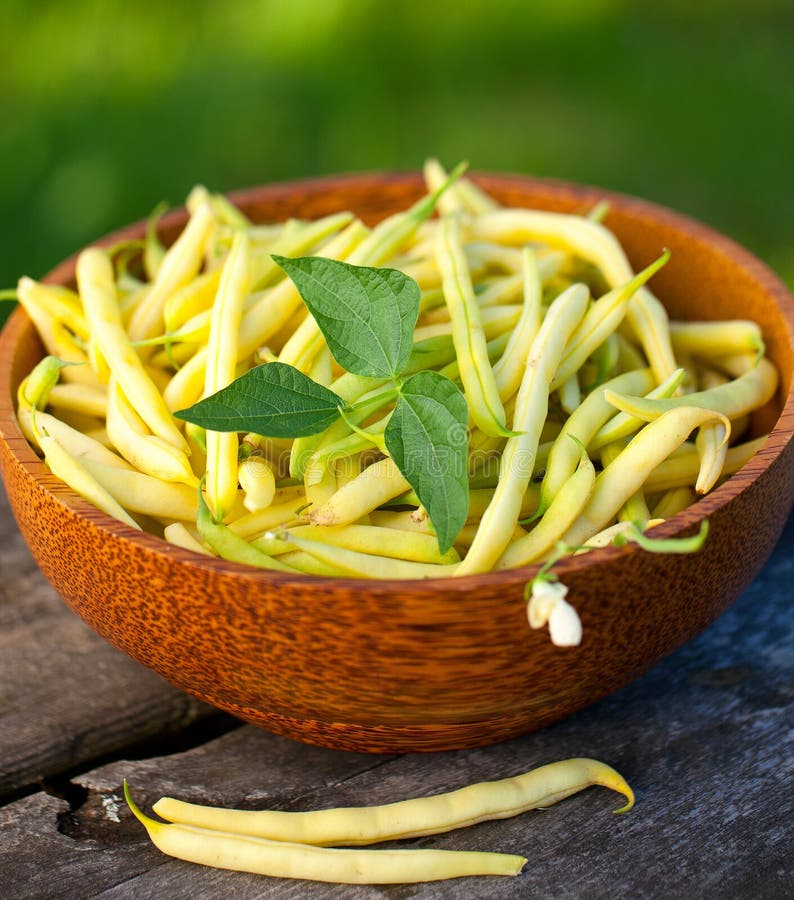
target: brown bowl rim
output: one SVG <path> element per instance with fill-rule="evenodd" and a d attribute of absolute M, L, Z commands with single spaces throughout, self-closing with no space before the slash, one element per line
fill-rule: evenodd
<path fill-rule="evenodd" d="M 502 571 L 472 575 L 411 580 L 348 578 L 274 572 L 200 554 L 171 544 L 156 536 L 135 530 L 93 506 L 53 476 L 28 443 L 18 426 L 11 384 L 11 366 L 0 367 L 0 433 L 19 464 L 69 510 L 118 539 L 130 541 L 148 551 L 176 562 L 188 563 L 217 574 L 232 575 L 262 583 L 389 593 L 410 586 L 413 594 L 432 594 L 440 589 L 465 594 L 484 586 L 507 586 L 530 581 L 542 567 L 539 563 Z M 479 171 L 468 175 L 485 189 L 541 187 L 587 204 L 599 199 L 625 211 L 650 216 L 734 259 L 773 297 L 788 328 L 789 344 L 794 347 L 794 298 L 780 278 L 754 254 L 728 236 L 681 212 L 628 194 L 556 178 Z M 779 416 L 766 442 L 751 461 L 716 489 L 653 529 L 654 537 L 667 538 L 696 530 L 697 526 L 749 488 L 771 466 L 794 438 L 794 372 Z M 393 172 L 370 171 L 296 179 L 230 191 L 227 195 L 233 203 L 253 204 L 287 198 L 296 191 L 316 195 L 332 189 L 338 191 L 367 182 L 420 189 L 424 182 L 419 171 Z M 578 556 L 565 557 L 554 565 L 558 577 L 583 571 L 603 561 L 645 552 L 638 544 L 629 543 L 621 547 L 606 546 Z M 0 333 L 0 350 L 12 356 L 25 330 L 34 327 L 21 307 L 14 311 Z M 106 247 L 130 238 L 143 236 L 145 219 L 115 230 L 87 246 Z M 78 250 L 50 271 L 42 281 L 67 284 L 73 280 Z M 181 226 L 188 215 L 184 206 L 168 211 L 159 222 L 162 231 Z"/>

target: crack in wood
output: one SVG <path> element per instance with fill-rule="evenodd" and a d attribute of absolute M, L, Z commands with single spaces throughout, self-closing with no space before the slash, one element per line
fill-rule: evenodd
<path fill-rule="evenodd" d="M 70 837 L 76 823 L 76 814 L 88 799 L 89 791 L 84 787 L 66 778 L 58 777 L 50 779 L 46 779 L 42 785 L 42 790 L 49 795 L 66 801 L 70 806 L 56 815 L 56 830 L 60 833 Z"/>
<path fill-rule="evenodd" d="M 218 712 L 192 722 L 180 730 L 162 734 L 132 743 L 118 750 L 87 759 L 79 765 L 71 767 L 58 774 L 39 779 L 0 797 L 0 808 L 35 793 L 41 791 L 70 802 L 76 791 L 89 793 L 83 786 L 74 783 L 74 779 L 85 773 L 105 765 L 123 760 L 143 760 L 154 757 L 166 757 L 209 743 L 219 737 L 243 726 L 243 722 L 225 713 Z M 179 729 L 179 722 L 174 727 Z"/>

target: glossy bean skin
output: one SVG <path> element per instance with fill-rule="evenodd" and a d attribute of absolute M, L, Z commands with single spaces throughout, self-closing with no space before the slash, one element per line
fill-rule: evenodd
<path fill-rule="evenodd" d="M 497 570 L 531 564 L 540 559 L 552 549 L 573 524 L 592 493 L 596 475 L 594 466 L 586 452 L 582 450 L 579 466 L 556 494 L 547 509 L 529 533 L 511 542 L 495 565 Z"/>
<path fill-rule="evenodd" d="M 626 447 L 599 475 L 588 504 L 579 518 L 564 536 L 563 541 L 570 546 L 579 546 L 606 526 L 621 507 L 643 484 L 654 467 L 666 459 L 674 449 L 682 444 L 693 430 L 703 424 L 717 420 L 728 421 L 718 413 L 696 407 L 679 406 L 665 413 L 641 430 Z"/>
<path fill-rule="evenodd" d="M 633 792 L 622 776 L 609 766 L 599 761 L 585 758 L 574 758 L 545 765 L 519 775 L 497 781 L 474 784 L 444 794 L 401 801 L 381 806 L 332 809 L 308 812 L 256 811 L 227 810 L 185 803 L 165 797 L 153 806 L 156 813 L 171 821 L 317 846 L 360 846 L 389 840 L 404 839 L 446 832 L 488 820 L 512 817 L 532 809 L 548 807 L 592 785 L 601 785 L 623 794 L 628 802 L 616 812 L 628 811 L 634 804 Z"/>
<path fill-rule="evenodd" d="M 686 405 L 712 410 L 730 419 L 744 415 L 761 406 L 773 396 L 778 384 L 778 375 L 776 367 L 763 357 L 758 363 L 736 379 L 709 389 L 666 399 L 649 399 L 630 397 L 612 392 L 608 395 L 610 402 L 618 408 L 644 420 L 649 421 L 672 409 Z"/>
<path fill-rule="evenodd" d="M 556 372 L 567 340 L 581 320 L 588 302 L 588 290 L 582 285 L 575 285 L 553 302 L 531 347 L 523 379 L 516 401 L 516 411 L 513 426 L 518 435 L 509 438 L 501 458 L 499 481 L 492 500 L 482 518 L 477 536 L 457 571 L 458 575 L 489 571 L 507 547 L 519 518 L 521 502 L 531 478 L 541 432 L 548 408 L 549 386 Z"/>
<path fill-rule="evenodd" d="M 476 302 L 470 275 L 463 252 L 460 220 L 456 216 L 445 217 L 439 228 L 436 249 L 437 264 L 442 273 L 444 294 L 451 321 L 451 331 L 457 356 L 461 379 L 472 419 L 477 426 L 487 434 L 499 435 L 505 433 L 505 414 L 492 368 L 489 361 L 480 309 Z"/>
<path fill-rule="evenodd" d="M 204 390 L 205 395 L 209 396 L 230 384 L 235 379 L 238 356 L 238 333 L 245 300 L 249 288 L 250 268 L 249 257 L 250 251 L 248 237 L 244 231 L 237 231 L 231 249 L 224 263 L 217 294 L 212 309 L 212 318 L 208 340 Z M 238 457 L 239 441 L 236 433 L 207 430 L 206 435 L 206 461 L 205 474 L 208 502 L 217 522 L 223 520 L 236 499 L 238 479 Z"/>
<path fill-rule="evenodd" d="M 167 300 L 175 291 L 190 282 L 199 272 L 204 259 L 205 250 L 216 220 L 209 204 L 201 203 L 191 216 L 188 224 L 160 262 L 156 277 L 138 306 L 133 312 L 129 324 L 129 333 L 132 340 L 146 340 L 162 332 L 164 328 L 164 311 Z"/>
<path fill-rule="evenodd" d="M 391 459 L 387 457 L 364 470 L 358 477 L 341 488 L 321 506 L 310 511 L 310 520 L 315 525 L 341 525 L 353 523 L 361 516 L 377 508 L 387 501 L 404 493 L 411 487 Z"/>
<path fill-rule="evenodd" d="M 521 856 L 473 851 L 413 850 L 389 850 L 367 851 L 324 848 L 243 836 L 183 825 L 165 824 L 151 819 L 138 812 L 137 816 L 147 830 L 152 841 L 163 853 L 181 860 L 223 869 L 246 872 L 278 878 L 290 878 L 340 884 L 394 884 L 417 883 L 480 875 L 514 876 L 519 874 L 527 860 Z"/>
<path fill-rule="evenodd" d="M 534 240 L 546 241 L 553 246 L 564 246 L 600 268 L 612 289 L 634 278 L 634 273 L 617 239 L 604 226 L 579 216 L 535 210 L 500 209 L 477 218 L 473 226 L 474 234 L 488 239 L 521 244 Z M 677 368 L 670 338 L 668 317 L 662 305 L 647 288 L 639 288 L 627 313 L 633 331 L 641 343 L 658 381 L 662 381 Z"/>
<path fill-rule="evenodd" d="M 184 452 L 188 450 L 187 444 L 165 405 L 163 398 L 131 344 L 123 325 L 118 307 L 113 269 L 106 252 L 91 247 L 79 255 L 76 268 L 77 281 L 87 320 L 91 325 L 102 355 L 125 395 L 152 432 Z"/>
<path fill-rule="evenodd" d="M 604 388 L 610 387 L 615 390 L 643 392 L 653 386 L 653 376 L 650 369 L 645 368 L 624 373 L 607 382 L 601 389 L 592 391 L 568 419 L 552 445 L 542 483 L 539 505 L 541 512 L 546 509 L 566 481 L 575 471 L 579 456 L 579 449 L 574 438 L 589 449 L 594 435 L 614 415 L 615 409 L 604 397 Z"/>

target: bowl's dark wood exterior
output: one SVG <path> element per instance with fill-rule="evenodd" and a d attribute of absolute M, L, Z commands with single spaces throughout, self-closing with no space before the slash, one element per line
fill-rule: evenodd
<path fill-rule="evenodd" d="M 606 198 L 612 206 L 608 220 L 637 268 L 649 262 L 666 246 L 673 250 L 672 262 L 654 279 L 654 289 L 674 316 L 694 318 L 750 317 L 760 322 L 782 376 L 776 407 L 766 418 L 777 426 L 763 449 L 740 473 L 688 510 L 658 527 L 659 537 L 692 533 L 705 515 L 712 529 L 704 550 L 695 556 L 656 556 L 633 546 L 607 549 L 559 563 L 558 569 L 582 618 L 585 638 L 578 649 L 559 649 L 527 626 L 523 590 L 536 568 L 434 582 L 379 582 L 284 576 L 199 556 L 136 532 L 94 509 L 53 477 L 23 439 L 13 413 L 17 383 L 42 354 L 28 317 L 16 311 L 0 338 L 0 464 L 14 513 L 40 568 L 71 607 L 108 640 L 185 691 L 267 729 L 312 743 L 361 751 L 419 751 L 484 745 L 547 725 L 623 685 L 708 625 L 751 581 L 777 541 L 794 500 L 794 399 L 792 395 L 794 301 L 779 280 L 761 263 L 731 241 L 682 216 L 647 203 L 594 189 L 515 176 L 478 176 L 482 184 L 504 203 L 572 211 Z M 349 207 L 371 222 L 408 204 L 422 192 L 419 176 L 375 174 L 290 183 L 244 191 L 234 198 L 256 220 L 314 216 Z M 49 281 L 68 283 L 74 276 L 73 258 L 51 273 Z M 167 216 L 163 232 L 172 238 L 184 221 L 182 211 Z M 137 224 L 108 239 L 142 234 Z"/>

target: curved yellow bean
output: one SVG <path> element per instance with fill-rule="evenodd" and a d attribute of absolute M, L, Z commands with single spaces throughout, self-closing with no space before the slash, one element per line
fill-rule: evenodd
<path fill-rule="evenodd" d="M 331 527 L 312 525 L 294 526 L 289 529 L 290 534 L 355 551 L 361 553 L 415 562 L 442 565 L 452 564 L 460 561 L 456 552 L 451 550 L 442 555 L 439 551 L 438 542 L 434 535 L 371 525 L 351 524 L 346 526 Z"/>
<path fill-rule="evenodd" d="M 499 204 L 482 189 L 467 178 L 460 178 L 458 182 L 448 189 L 455 192 L 463 209 L 473 215 L 480 215 L 499 208 Z M 425 176 L 428 183 L 428 188 L 432 191 L 437 192 L 442 190 L 445 182 L 448 182 L 450 176 L 435 160 L 431 160 L 431 170 L 425 169 Z"/>
<path fill-rule="evenodd" d="M 204 386 L 206 369 L 206 348 L 202 348 L 193 355 L 171 378 L 164 390 L 162 396 L 168 410 L 173 412 L 190 406 L 201 398 Z"/>
<path fill-rule="evenodd" d="M 111 378 L 107 395 L 107 414 L 106 425 L 108 437 L 115 449 L 139 471 L 165 481 L 182 483 L 194 487 L 199 483 L 186 454 L 158 436 L 148 433 L 143 422 L 129 403 L 115 379 Z"/>
<path fill-rule="evenodd" d="M 387 457 L 370 465 L 358 476 L 337 490 L 335 494 L 322 505 L 310 511 L 309 516 L 312 523 L 318 525 L 340 525 L 351 524 L 386 502 L 404 493 L 410 486 L 393 461 Z"/>
<path fill-rule="evenodd" d="M 82 464 L 107 492 L 111 494 L 121 506 L 133 513 L 140 513 L 154 517 L 171 521 L 176 520 L 190 522 L 195 520 L 197 508 L 196 491 L 184 484 L 166 481 L 133 469 L 123 468 L 100 461 L 93 456 L 86 456 L 81 459 Z"/>
<path fill-rule="evenodd" d="M 521 316 L 521 308 L 514 305 L 509 306 L 493 306 L 482 309 L 479 316 L 481 330 L 487 343 L 512 330 L 517 326 Z M 454 341 L 455 326 L 451 321 L 425 325 L 417 325 L 413 336 L 416 342 L 437 338 L 447 335 L 451 335 Z M 461 360 L 459 356 L 457 362 L 459 373 L 461 370 Z"/>
<path fill-rule="evenodd" d="M 725 320 L 712 322 L 670 321 L 670 332 L 674 350 L 679 353 L 711 357 L 733 354 L 750 353 L 758 357 L 764 354 L 764 343 L 760 328 L 757 323 L 747 320 Z"/>
<path fill-rule="evenodd" d="M 228 385 L 235 379 L 238 357 L 237 334 L 249 282 L 249 242 L 245 231 L 237 231 L 231 249 L 224 264 L 216 298 L 212 310 L 212 318 L 207 349 L 204 392 L 208 397 Z M 237 498 L 239 440 L 236 432 L 206 431 L 206 481 L 207 499 L 216 521 L 222 520 Z"/>
<path fill-rule="evenodd" d="M 629 436 L 638 430 L 646 420 L 621 412 L 605 418 L 598 430 L 592 437 L 588 444 L 589 450 L 594 451 Z M 642 387 L 636 390 L 643 393 L 648 399 L 667 398 L 673 396 L 685 379 L 686 374 L 684 369 L 677 369 L 664 382 L 651 389 L 649 385 L 646 393 Z M 616 395 L 627 393 L 630 389 L 617 386 L 617 380 L 603 385 L 599 393 L 607 407 L 614 409 L 614 405 L 606 397 L 606 391 L 612 392 Z"/>
<path fill-rule="evenodd" d="M 305 506 L 307 501 L 303 498 L 274 503 L 263 509 L 251 512 L 229 522 L 229 529 L 244 539 L 250 539 L 266 531 L 288 526 L 297 519 L 301 519 L 301 514 L 296 511 Z"/>
<path fill-rule="evenodd" d="M 292 543 L 298 548 L 325 563 L 336 567 L 347 576 L 364 578 L 404 580 L 448 577 L 454 574 L 456 567 L 455 563 L 441 564 L 433 564 L 413 561 L 409 559 L 391 557 L 353 550 L 338 544 L 331 545 L 322 541 L 317 541 L 306 538 L 292 530 L 273 533 L 272 537 Z M 421 535 L 409 535 L 414 538 Z"/>
<path fill-rule="evenodd" d="M 158 222 L 167 209 L 167 204 L 159 203 L 151 213 L 147 222 L 142 261 L 147 280 L 153 281 L 165 255 L 166 249 L 159 239 L 158 230 Z"/>
<path fill-rule="evenodd" d="M 72 411 L 102 418 L 106 416 L 107 400 L 107 390 L 102 387 L 97 387 L 77 382 L 54 385 L 48 396 L 47 405 L 55 409 Z"/>
<path fill-rule="evenodd" d="M 348 226 L 355 217 L 350 211 L 338 212 L 313 221 L 294 223 L 295 227 L 285 230 L 280 237 L 259 254 L 252 253 L 250 279 L 252 290 L 258 290 L 269 285 L 275 280 L 279 282 L 284 280 L 284 272 L 273 259 L 273 255 L 298 256 L 310 251 L 325 239 Z M 324 251 L 321 246 L 319 252 L 324 256 Z"/>
<path fill-rule="evenodd" d="M 582 394 L 579 382 L 578 374 L 574 373 L 565 380 L 557 389 L 557 394 L 561 408 L 566 413 L 570 415 L 581 405 Z"/>
<path fill-rule="evenodd" d="M 123 327 L 117 303 L 111 263 L 106 253 L 96 248 L 90 248 L 79 255 L 76 268 L 77 281 L 86 316 L 103 357 L 124 393 L 151 431 L 177 448 L 187 452 L 187 445 L 170 414 L 160 393 L 147 373 L 139 357 L 130 343 Z"/>
<path fill-rule="evenodd" d="M 687 452 L 670 458 L 658 464 L 649 474 L 644 486 L 648 493 L 669 490 L 673 488 L 690 486 L 695 484 L 701 468 L 701 462 L 696 452 L 688 450 Z M 736 473 L 758 452 L 767 440 L 768 434 L 735 446 L 728 449 L 722 471 L 723 476 Z"/>
<path fill-rule="evenodd" d="M 276 491 L 275 477 L 271 466 L 262 455 L 256 454 L 243 459 L 238 466 L 238 481 L 244 493 L 244 506 L 251 512 L 267 508 L 272 504 Z"/>
<path fill-rule="evenodd" d="M 380 806 L 331 809 L 303 812 L 229 810 L 191 804 L 170 798 L 162 798 L 154 806 L 154 812 L 171 822 L 277 840 L 289 841 L 311 846 L 361 846 L 389 840 L 406 839 L 447 832 L 485 821 L 513 817 L 533 809 L 546 808 L 590 786 L 601 785 L 623 794 L 628 802 L 616 812 L 630 811 L 634 802 L 633 792 L 623 777 L 611 767 L 599 761 L 585 758 L 574 758 L 548 764 L 519 775 L 495 781 L 469 785 L 457 790 L 433 796 L 411 799 Z"/>
<path fill-rule="evenodd" d="M 277 357 L 279 362 L 292 366 L 307 374 L 310 369 L 317 354 L 326 346 L 324 338 L 315 319 L 311 316 L 307 316 L 287 341 Z"/>
<path fill-rule="evenodd" d="M 96 439 L 78 430 L 47 413 L 36 411 L 36 417 L 40 428 L 44 429 L 64 447 L 68 453 L 79 460 L 89 457 L 107 466 L 130 470 L 133 468 L 123 459 Z M 38 446 L 36 435 L 32 420 L 33 410 L 31 406 L 20 403 L 17 412 L 17 416 L 20 427 L 26 438 L 34 447 Z"/>
<path fill-rule="evenodd" d="M 666 491 L 657 500 L 651 512 L 652 518 L 663 520 L 669 518 L 685 509 L 697 500 L 697 494 L 689 487 L 684 487 L 672 488 Z"/>
<path fill-rule="evenodd" d="M 618 521 L 625 521 L 638 524 L 642 529 L 651 517 L 642 486 L 628 497 L 617 512 Z M 601 456 L 602 466 L 606 467 L 617 458 L 625 448 L 627 442 L 619 441 L 602 447 Z"/>
<path fill-rule="evenodd" d="M 604 226 L 580 216 L 536 210 L 501 209 L 474 219 L 471 228 L 473 236 L 490 240 L 524 244 L 533 240 L 544 241 L 577 254 L 600 269 L 612 289 L 634 278 L 634 274 L 622 248 L 613 234 Z M 644 349 L 658 382 L 662 381 L 675 370 L 676 364 L 670 339 L 667 315 L 663 307 L 647 288 L 640 288 L 630 303 L 627 315 L 634 332 Z"/>
<path fill-rule="evenodd" d="M 21 277 L 17 285 L 17 298 L 35 324 L 48 318 L 57 320 L 64 324 L 75 336 L 84 341 L 88 339 L 90 331 L 84 316 L 79 296 L 64 286 L 41 283 L 27 277 Z"/>
<path fill-rule="evenodd" d="M 175 332 L 199 314 L 209 311 L 216 295 L 221 273 L 221 266 L 209 272 L 202 273 L 169 296 L 164 305 L 163 314 L 166 334 Z"/>
<path fill-rule="evenodd" d="M 508 440 L 501 459 L 499 481 L 492 500 L 482 518 L 477 536 L 457 572 L 458 576 L 488 571 L 501 556 L 509 542 L 520 514 L 521 503 L 533 472 L 540 435 L 548 408 L 549 386 L 555 374 L 568 339 L 581 320 L 587 304 L 589 293 L 587 287 L 577 283 L 554 300 L 530 349 L 523 380 L 516 399 L 516 414 L 512 425 L 518 434 Z"/>
<path fill-rule="evenodd" d="M 430 158 L 425 161 L 423 168 L 423 175 L 429 193 L 440 190 L 450 176 L 437 159 Z M 438 201 L 438 210 L 441 215 L 447 215 L 464 211 L 464 204 L 460 194 L 460 186 L 463 179 L 453 185 L 441 195 Z"/>
<path fill-rule="evenodd" d="M 636 527 L 634 523 L 629 521 L 621 521 L 601 530 L 588 539 L 580 546 L 575 555 L 585 553 L 590 549 L 595 549 L 612 545 L 619 536 L 631 533 Z M 647 530 L 665 521 L 660 518 L 654 518 L 647 522 L 644 530 Z"/>
<path fill-rule="evenodd" d="M 623 285 L 610 291 L 593 303 L 570 339 L 563 358 L 551 386 L 552 391 L 559 387 L 579 369 L 585 361 L 616 329 L 620 324 L 627 312 L 629 303 L 643 285 L 669 261 L 670 255 L 668 250 L 659 258 Z"/>
<path fill-rule="evenodd" d="M 334 466 L 330 464 L 307 468 L 304 474 L 304 486 L 307 503 L 314 509 L 321 508 L 334 497 L 338 490 L 338 486 Z"/>
<path fill-rule="evenodd" d="M 452 333 L 463 385 L 471 417 L 479 428 L 487 434 L 498 436 L 506 432 L 505 415 L 493 371 L 489 362 L 480 310 L 475 298 L 470 274 L 463 254 L 461 228 L 458 217 L 451 216 L 443 219 L 439 227 L 436 250 L 438 266 L 442 274 L 444 295 L 451 319 Z"/>
<path fill-rule="evenodd" d="M 495 566 L 497 570 L 506 569 L 529 564 L 539 559 L 551 549 L 554 545 L 569 529 L 587 502 L 592 492 L 596 476 L 594 467 L 586 452 L 582 451 L 579 466 L 558 491 L 545 512 L 528 534 L 510 542 Z"/>
<path fill-rule="evenodd" d="M 613 414 L 615 408 L 604 399 L 603 388 L 610 386 L 617 390 L 640 392 L 650 389 L 653 384 L 652 370 L 645 368 L 622 373 L 588 395 L 566 421 L 551 447 L 541 488 L 539 510 L 544 512 L 562 486 L 575 470 L 579 456 L 579 451 L 575 441 L 571 440 L 571 436 L 589 448 L 594 434 Z"/>
<path fill-rule="evenodd" d="M 141 530 L 139 526 L 116 500 L 78 460 L 74 457 L 53 437 L 37 426 L 35 414 L 33 420 L 33 427 L 38 445 L 44 453 L 44 461 L 55 476 L 60 479 L 82 497 L 99 509 L 137 530 Z"/>
<path fill-rule="evenodd" d="M 164 537 L 167 542 L 203 555 L 213 555 L 204 544 L 196 539 L 184 522 L 174 522 L 164 527 Z"/>
<path fill-rule="evenodd" d="M 522 264 L 523 302 L 521 316 L 510 336 L 507 346 L 499 361 L 493 366 L 493 374 L 500 398 L 504 402 L 514 395 L 520 386 L 529 350 L 540 326 L 541 315 L 542 285 L 537 256 L 528 246 L 522 252 Z"/>
<path fill-rule="evenodd" d="M 164 309 L 169 297 L 193 279 L 200 271 L 207 245 L 216 222 L 214 214 L 209 204 L 205 202 L 198 205 L 182 232 L 160 262 L 156 277 L 146 294 L 131 315 L 128 328 L 130 338 L 134 341 L 146 340 L 163 331 L 164 323 Z"/>
<path fill-rule="evenodd" d="M 196 503 L 197 510 L 196 523 L 201 537 L 216 554 L 226 560 L 237 562 L 263 569 L 293 573 L 297 571 L 292 567 L 270 556 L 266 549 L 253 546 L 224 524 L 214 519 L 207 504 L 202 489 L 197 492 Z"/>
<path fill-rule="evenodd" d="M 99 382 L 88 364 L 87 354 L 77 341 L 74 335 L 61 320 L 53 317 L 38 294 L 38 284 L 30 279 L 22 278 L 19 282 L 16 294 L 20 303 L 33 323 L 48 354 L 67 362 L 73 363 L 72 369 L 61 377 L 67 380 L 98 386 Z"/>
<path fill-rule="evenodd" d="M 721 419 L 729 430 L 730 425 L 725 417 L 713 411 L 694 407 L 680 406 L 666 412 L 640 431 L 617 458 L 604 469 L 598 476 L 589 502 L 577 520 L 564 536 L 563 541 L 570 546 L 578 546 L 606 526 L 621 507 L 643 484 L 654 467 L 660 463 L 677 447 L 682 444 L 693 430 L 703 424 Z"/>
<path fill-rule="evenodd" d="M 606 399 L 620 410 L 645 421 L 651 421 L 665 412 L 684 405 L 712 410 L 732 419 L 746 414 L 760 407 L 773 397 L 778 384 L 777 368 L 767 358 L 761 358 L 756 365 L 734 380 L 712 388 L 678 397 L 663 399 L 653 399 L 629 397 L 610 391 L 605 392 Z"/>
<path fill-rule="evenodd" d="M 350 849 L 333 849 L 297 843 L 245 836 L 187 825 L 162 823 L 146 816 L 134 805 L 125 781 L 125 797 L 133 813 L 144 826 L 153 842 L 162 852 L 179 859 L 220 868 L 278 877 L 351 884 L 390 884 L 423 882 L 475 875 L 518 875 L 527 861 L 523 857 L 498 853 L 413 849 L 365 851 Z"/>

